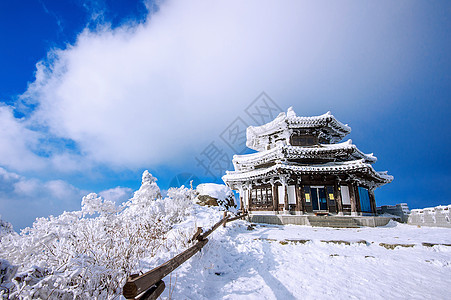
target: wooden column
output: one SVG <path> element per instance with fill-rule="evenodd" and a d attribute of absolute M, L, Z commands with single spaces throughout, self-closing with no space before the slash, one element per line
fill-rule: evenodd
<path fill-rule="evenodd" d="M 252 189 L 250 187 L 247 189 L 248 201 L 248 210 L 250 213 L 252 205 L 251 192 Z"/>
<path fill-rule="evenodd" d="M 300 186 L 297 182 L 295 186 L 296 202 L 296 210 L 302 212 L 303 212 L 304 208 L 303 201 L 302 203 L 302 198 L 300 190 Z"/>
<path fill-rule="evenodd" d="M 303 213 L 307 213 L 305 197 L 305 195 L 303 191 L 304 185 L 302 184 L 300 185 L 299 186 L 299 190 L 298 190 L 300 197 L 300 201 L 302 205 L 302 211 Z"/>
<path fill-rule="evenodd" d="M 354 187 L 354 183 L 350 183 L 352 184 L 348 184 L 350 200 L 351 204 L 351 215 L 357 215 L 357 208 L 356 197 L 356 193 Z"/>
<path fill-rule="evenodd" d="M 343 213 L 343 207 L 342 202 L 341 193 L 338 182 L 339 181 L 335 181 L 334 186 L 335 196 L 336 200 L 337 210 L 338 214 L 342 215 Z"/>
<path fill-rule="evenodd" d="M 369 197 L 372 211 L 375 216 L 377 213 L 376 203 L 375 201 L 374 188 L 370 189 L 368 189 Z"/>
<path fill-rule="evenodd" d="M 287 214 L 289 211 L 288 194 L 288 186 L 285 182 L 284 187 L 284 210 Z"/>
<path fill-rule="evenodd" d="M 274 211 L 278 211 L 279 209 L 278 192 L 278 188 L 276 184 L 274 183 L 273 185 L 272 183 L 273 200 L 274 207 Z"/>

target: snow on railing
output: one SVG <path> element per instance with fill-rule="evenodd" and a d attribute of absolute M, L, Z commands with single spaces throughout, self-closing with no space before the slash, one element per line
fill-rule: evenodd
<path fill-rule="evenodd" d="M 224 217 L 210 229 L 203 233 L 202 232 L 202 228 L 199 227 L 197 231 L 191 240 L 193 241 L 197 241 L 197 243 L 168 261 L 157 267 L 141 275 L 136 274 L 130 275 L 123 288 L 123 294 L 126 299 L 137 299 L 141 300 L 152 299 L 156 299 L 161 295 L 165 288 L 165 284 L 162 279 L 202 249 L 208 242 L 207 237 L 218 228 L 222 225 L 225 227 L 226 223 L 243 218 L 247 215 L 247 213 L 231 218 L 224 211 Z"/>

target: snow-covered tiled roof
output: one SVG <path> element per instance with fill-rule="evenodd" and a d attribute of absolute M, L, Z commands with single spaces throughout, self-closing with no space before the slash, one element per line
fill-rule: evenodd
<path fill-rule="evenodd" d="M 225 175 L 222 178 L 224 182 L 240 182 L 269 177 L 283 170 L 306 174 L 313 173 L 335 174 L 353 171 L 358 171 L 367 173 L 379 181 L 380 185 L 391 182 L 393 180 L 393 176 L 385 174 L 387 172 L 376 172 L 369 163 L 365 163 L 364 159 L 342 162 L 332 162 L 324 164 L 310 165 L 303 165 L 287 163 L 282 163 L 280 162 L 272 166 L 265 168 L 257 169 L 249 171 L 227 171 Z"/>
<path fill-rule="evenodd" d="M 351 139 L 345 142 L 336 144 L 323 144 L 313 147 L 308 147 L 284 145 L 278 145 L 272 149 L 251 154 L 243 155 L 234 155 L 233 162 L 236 170 L 247 170 L 252 169 L 256 166 L 271 162 L 272 161 L 291 159 L 316 158 L 326 158 L 333 159 L 339 157 L 349 157 L 349 160 L 363 159 L 368 163 L 375 163 L 378 159 L 372 154 L 365 154 L 358 149 L 352 142 Z"/>
<path fill-rule="evenodd" d="M 289 138 L 289 136 L 283 136 L 289 133 L 289 129 L 310 128 L 327 128 L 331 144 L 332 143 L 338 142 L 351 132 L 351 127 L 340 122 L 329 112 L 319 116 L 307 117 L 298 117 L 291 106 L 286 113 L 284 112 L 280 113 L 274 120 L 266 124 L 259 126 L 251 126 L 247 128 L 247 140 L 246 145 L 250 148 L 258 151 L 262 151 L 266 149 L 267 142 L 266 141 L 267 137 L 274 134 L 278 134 L 285 138 Z"/>

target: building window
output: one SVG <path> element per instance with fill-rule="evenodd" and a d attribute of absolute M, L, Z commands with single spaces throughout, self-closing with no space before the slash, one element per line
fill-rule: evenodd
<path fill-rule="evenodd" d="M 260 206 L 272 206 L 273 204 L 273 200 L 271 187 L 259 187 L 252 189 L 251 196 L 251 200 L 253 205 Z"/>
<path fill-rule="evenodd" d="M 348 186 L 343 185 L 340 187 L 341 193 L 341 197 L 343 206 L 344 205 L 351 205 L 349 190 Z"/>
<path fill-rule="evenodd" d="M 316 145 L 317 143 L 317 138 L 316 136 L 308 135 L 293 135 L 291 138 L 291 145 L 296 146 L 309 146 Z"/>

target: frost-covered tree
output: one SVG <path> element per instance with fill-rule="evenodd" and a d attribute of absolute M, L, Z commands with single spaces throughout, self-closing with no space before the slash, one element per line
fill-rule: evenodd
<path fill-rule="evenodd" d="M 10 234 L 14 232 L 12 224 L 6 221 L 2 220 L 2 218 L 0 214 L 0 241 L 2 236 Z"/>
<path fill-rule="evenodd" d="M 39 218 L 34 222 L 33 226 L 22 231 L 20 235 L 8 233 L 3 236 L 0 242 L 0 263 L 11 276 L 2 278 L 0 293 L 4 298 L 17 299 L 39 298 L 78 299 L 113 299 L 119 294 L 127 276 L 141 268 L 140 263 L 143 258 L 150 258 L 187 242 L 187 234 L 183 234 L 180 229 L 172 230 L 173 225 L 183 220 L 190 212 L 195 194 L 193 190 L 184 187 L 168 190 L 168 196 L 163 200 L 155 178 L 146 170 L 142 177 L 142 185 L 130 200 L 120 206 L 93 193 L 83 197 L 80 211 L 66 212 L 57 217 Z"/>

